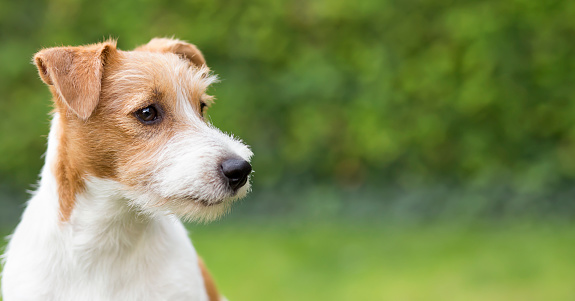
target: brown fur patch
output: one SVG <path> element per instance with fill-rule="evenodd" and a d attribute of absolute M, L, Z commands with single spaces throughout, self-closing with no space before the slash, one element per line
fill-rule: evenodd
<path fill-rule="evenodd" d="M 74 206 L 76 194 L 84 190 L 84 186 L 81 171 L 75 165 L 71 163 L 74 153 L 68 152 L 68 141 L 65 129 L 66 127 L 63 123 L 58 136 L 59 137 L 58 156 L 54 166 L 52 168 L 58 184 L 58 189 L 60 212 L 60 219 L 64 221 L 68 220 Z"/>
<path fill-rule="evenodd" d="M 214 281 L 206 267 L 202 259 L 198 256 L 198 263 L 200 267 L 204 281 L 205 288 L 208 295 L 209 301 L 219 301 L 220 299 L 220 295 L 218 291 Z"/>

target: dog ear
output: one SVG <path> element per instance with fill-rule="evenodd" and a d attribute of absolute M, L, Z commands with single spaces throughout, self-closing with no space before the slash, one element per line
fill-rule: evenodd
<path fill-rule="evenodd" d="M 111 55 L 116 52 L 116 46 L 114 42 L 111 41 L 87 46 L 75 47 L 57 47 L 44 49 L 40 51 L 34 56 L 34 60 L 41 78 L 47 85 L 52 86 L 52 90 L 56 97 L 66 104 L 70 110 L 83 120 L 87 120 L 95 109 L 98 103 L 100 95 L 102 76 L 104 65 Z"/>
<path fill-rule="evenodd" d="M 163 38 L 153 38 L 150 42 L 144 45 L 137 47 L 134 51 L 142 51 L 159 52 L 163 53 L 170 52 L 177 54 L 188 60 L 192 64 L 198 67 L 206 65 L 206 62 L 201 52 L 195 45 L 179 40 L 175 39 Z"/>

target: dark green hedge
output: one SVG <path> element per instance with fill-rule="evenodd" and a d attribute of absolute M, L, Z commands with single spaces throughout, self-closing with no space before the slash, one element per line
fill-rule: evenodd
<path fill-rule="evenodd" d="M 518 0 L 449 1 L 429 0 L 198 1 L 112 0 L 90 1 L 4 1 L 0 2 L 0 100 L 3 113 L 0 122 L 0 178 L 23 187 L 34 180 L 39 169 L 48 125 L 49 93 L 38 78 L 30 59 L 39 48 L 57 45 L 92 43 L 108 37 L 118 38 L 119 48 L 130 49 L 156 36 L 174 36 L 195 43 L 203 50 L 210 65 L 223 80 L 211 90 L 219 100 L 209 113 L 214 124 L 243 138 L 254 149 L 255 187 L 275 187 L 287 181 L 303 184 L 332 183 L 346 187 L 361 187 L 392 183 L 405 187 L 437 181 L 479 186 L 503 182 L 523 191 L 537 191 L 571 183 L 575 177 L 575 2 Z"/>

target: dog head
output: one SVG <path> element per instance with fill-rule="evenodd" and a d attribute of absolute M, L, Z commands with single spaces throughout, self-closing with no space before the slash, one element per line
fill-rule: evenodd
<path fill-rule="evenodd" d="M 253 153 L 241 141 L 221 132 L 205 119 L 205 111 L 214 98 L 206 94 L 206 89 L 217 80 L 208 67 L 202 54 L 194 45 L 173 39 L 154 39 L 147 44 L 130 51 L 119 51 L 113 41 L 78 47 L 60 47 L 44 49 L 36 54 L 34 59 L 42 79 L 49 86 L 54 97 L 55 110 L 59 117 L 58 154 L 52 168 L 57 181 L 62 219 L 67 220 L 71 215 L 76 197 L 85 191 L 86 182 L 91 178 L 111 180 L 118 185 L 118 193 L 133 206 L 144 212 L 151 213 L 170 211 L 184 218 L 210 220 L 225 212 L 233 200 L 243 197 L 249 191 L 250 159 Z"/>

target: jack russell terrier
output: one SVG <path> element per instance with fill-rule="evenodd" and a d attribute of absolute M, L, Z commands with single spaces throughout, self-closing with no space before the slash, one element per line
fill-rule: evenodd
<path fill-rule="evenodd" d="M 250 187 L 249 178 L 252 169 L 249 163 L 252 153 L 241 141 L 222 132 L 207 122 L 204 116 L 206 108 L 213 100 L 205 91 L 217 79 L 206 65 L 203 55 L 194 45 L 176 39 L 156 38 L 132 51 L 120 51 L 113 41 L 78 47 L 55 47 L 41 50 L 33 57 L 41 78 L 48 86 L 53 96 L 54 108 L 44 165 L 39 187 L 31 199 L 6 249 L 2 283 L 3 301 L 28 300 L 56 301 L 117 300 L 223 300 L 196 252 L 180 219 L 202 221 L 213 220 L 227 211 L 233 201 L 246 195 Z"/>

